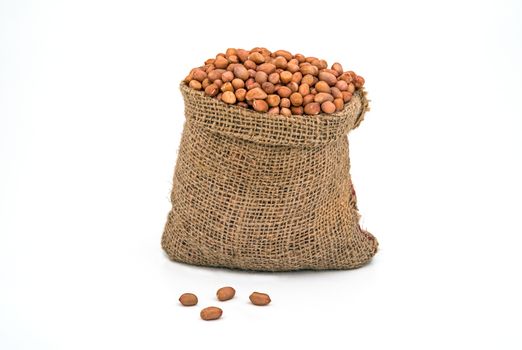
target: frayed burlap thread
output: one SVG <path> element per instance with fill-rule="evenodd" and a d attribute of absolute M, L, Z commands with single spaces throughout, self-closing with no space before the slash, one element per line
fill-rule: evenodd
<path fill-rule="evenodd" d="M 265 271 L 344 269 L 356 268 L 368 262 L 377 251 L 378 241 L 360 226 L 355 194 L 350 177 L 347 133 L 359 125 L 368 109 L 368 103 L 364 91 L 357 91 L 342 111 L 331 115 L 321 114 L 314 116 L 291 116 L 271 115 L 224 103 L 180 84 L 184 101 L 186 118 L 174 174 L 171 197 L 172 207 L 166 223 L 162 239 L 162 247 L 172 260 L 198 265 Z"/>

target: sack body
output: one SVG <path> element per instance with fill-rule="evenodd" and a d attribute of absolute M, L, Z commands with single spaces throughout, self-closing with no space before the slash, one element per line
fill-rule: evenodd
<path fill-rule="evenodd" d="M 167 220 L 162 238 L 162 247 L 172 260 L 198 265 L 267 271 L 342 269 L 356 268 L 368 262 L 376 253 L 378 244 L 374 236 L 360 227 L 355 192 L 351 181 L 347 134 L 363 120 L 368 104 L 364 91 L 357 91 L 342 111 L 334 114 L 320 114 L 316 116 L 286 116 L 266 114 L 224 103 L 182 84 L 180 88 L 184 99 L 186 117 L 174 173 L 171 197 L 172 207 Z"/>

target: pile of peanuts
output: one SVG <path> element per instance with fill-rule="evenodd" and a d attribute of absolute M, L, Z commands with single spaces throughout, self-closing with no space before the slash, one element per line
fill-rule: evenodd
<path fill-rule="evenodd" d="M 340 63 L 334 63 L 329 70 L 327 61 L 313 57 L 306 57 L 301 54 L 292 55 L 289 51 L 281 50 L 272 52 L 265 48 L 256 48 L 249 50 L 229 48 L 224 54 L 220 53 L 214 58 L 206 60 L 204 66 L 192 69 L 184 81 L 192 89 L 204 91 L 206 95 L 217 98 L 225 103 L 253 109 L 256 111 L 287 116 L 296 115 L 316 115 L 320 113 L 334 113 L 343 109 L 345 103 L 349 102 L 355 90 L 363 87 L 365 79 L 351 71 L 344 71 Z"/>
<path fill-rule="evenodd" d="M 222 316 L 223 312 L 221 308 L 214 306 L 210 306 L 203 308 L 200 312 L 200 318 L 207 321 L 219 319 Z M 264 293 L 257 292 L 253 292 L 249 297 L 252 304 L 259 306 L 265 306 L 269 304 L 271 300 L 268 294 Z M 235 296 L 236 292 L 234 288 L 229 286 L 220 288 L 216 293 L 216 296 L 219 301 L 226 301 L 231 299 Z M 183 293 L 179 298 L 180 303 L 184 306 L 194 306 L 198 304 L 198 299 L 196 295 L 192 293 Z"/>

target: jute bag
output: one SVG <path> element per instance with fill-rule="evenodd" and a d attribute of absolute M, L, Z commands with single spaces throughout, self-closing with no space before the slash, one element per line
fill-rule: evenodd
<path fill-rule="evenodd" d="M 331 115 L 321 114 L 314 116 L 285 116 L 260 113 L 233 105 L 228 105 L 182 84 L 180 88 L 184 99 L 186 118 L 173 179 L 173 187 L 171 195 L 172 209 L 169 213 L 162 238 L 162 247 L 172 260 L 198 265 L 269 271 L 340 269 L 356 268 L 368 262 L 377 251 L 377 239 L 360 227 L 355 192 L 350 179 L 347 132 L 359 126 L 369 106 L 364 91 L 357 91 L 342 111 Z"/>

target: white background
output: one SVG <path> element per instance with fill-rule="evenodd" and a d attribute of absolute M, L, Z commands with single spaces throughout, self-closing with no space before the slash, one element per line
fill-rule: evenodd
<path fill-rule="evenodd" d="M 522 4 L 516 1 L 384 2 L 186 1 L 103 1 L 0 1 L 0 349 L 170 349 L 193 348 L 232 349 L 393 349 L 521 349 L 521 258 Z M 228 47 L 254 48 L 285 49 L 335 61 L 365 77 L 372 108 L 363 124 L 350 135 L 352 174 L 365 227 L 380 240 L 380 251 L 369 266 L 353 271 L 278 273 L 253 273 L 187 266 L 169 261 L 160 249 L 160 238 L 170 205 L 169 194 L 184 117 L 178 83 L 191 68 Z M 222 320 L 206 323 L 198 318 L 201 307 L 216 304 L 225 310 Z M 248 295 L 254 290 L 269 292 L 274 302 L 265 309 L 248 304 Z M 235 286 L 238 297 L 226 303 L 215 302 L 215 290 L 224 285 Z M 183 309 L 176 300 L 184 291 L 194 291 L 201 299 L 197 307 Z"/>

